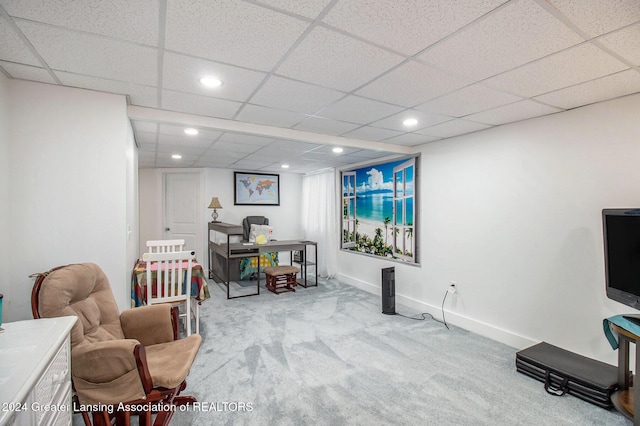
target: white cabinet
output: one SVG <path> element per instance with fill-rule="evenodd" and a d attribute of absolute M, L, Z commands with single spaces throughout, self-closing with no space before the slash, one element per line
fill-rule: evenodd
<path fill-rule="evenodd" d="M 70 358 L 70 342 L 69 333 L 77 317 L 66 317 L 21 321 L 3 324 L 4 332 L 0 333 L 0 425 L 70 425 L 72 416 Z"/>

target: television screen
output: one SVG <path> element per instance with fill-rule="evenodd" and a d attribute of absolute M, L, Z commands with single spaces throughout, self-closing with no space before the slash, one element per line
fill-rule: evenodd
<path fill-rule="evenodd" d="M 606 290 L 607 297 L 640 310 L 640 209 L 603 209 L 604 248 L 605 258 Z"/>

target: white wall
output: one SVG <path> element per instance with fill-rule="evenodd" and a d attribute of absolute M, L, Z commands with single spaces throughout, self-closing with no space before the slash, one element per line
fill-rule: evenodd
<path fill-rule="evenodd" d="M 9 144 L 9 123 L 8 84 L 9 80 L 0 72 L 0 201 L 0 291 L 5 297 L 3 308 L 5 312 L 3 316 L 7 321 L 12 299 L 12 289 L 9 278 L 9 267 L 11 263 L 10 256 L 10 229 L 9 218 L 10 214 L 9 209 Z"/>
<path fill-rule="evenodd" d="M 129 240 L 134 249 L 127 246 L 127 223 L 135 214 L 127 204 L 128 200 L 136 196 L 131 193 L 136 165 L 135 154 L 131 152 L 133 140 L 124 97 L 84 90 L 16 80 L 10 80 L 9 85 L 10 196 L 9 221 L 11 227 L 10 246 L 15 254 L 10 265 L 9 281 L 13 291 L 9 316 L 14 320 L 31 318 L 30 293 L 33 282 L 27 275 L 67 263 L 95 262 L 103 268 L 109 278 L 120 309 L 129 307 L 130 291 L 131 255 L 137 251 L 137 223 L 131 223 L 134 240 Z"/>
<path fill-rule="evenodd" d="M 162 169 L 140 169 L 138 174 L 139 214 L 139 253 L 138 257 L 141 257 L 146 248 L 145 243 L 149 240 L 163 239 L 163 216 Z"/>
<path fill-rule="evenodd" d="M 200 247 L 196 248 L 198 258 L 204 268 L 208 269 L 207 222 L 211 221 L 211 210 L 207 208 L 212 197 L 218 197 L 223 208 L 218 210 L 219 216 L 218 220 L 223 222 L 241 224 L 243 218 L 250 215 L 264 215 L 270 219 L 270 224 L 274 229 L 274 238 L 285 240 L 305 237 L 301 223 L 300 210 L 302 183 L 302 175 L 285 173 L 280 173 L 280 206 L 234 206 L 233 181 L 233 170 L 214 168 L 199 169 L 204 173 L 203 204 L 203 223 L 202 234 L 204 238 Z M 177 169 L 141 169 L 139 175 L 140 209 L 140 250 L 144 252 L 144 244 L 146 240 L 162 238 L 163 222 L 162 210 L 163 194 L 162 184 L 163 172 L 171 172 Z"/>
<path fill-rule="evenodd" d="M 602 332 L 602 318 L 632 310 L 606 298 L 604 286 L 601 210 L 606 207 L 640 207 L 640 145 L 637 138 L 640 133 L 640 94 L 426 145 L 422 149 L 420 267 L 410 266 L 344 253 L 339 260 L 340 279 L 379 294 L 381 267 L 396 266 L 396 302 L 440 316 L 440 306 L 450 281 L 457 281 L 458 295 L 446 299 L 447 321 L 519 348 L 542 340 L 614 364 L 617 360 Z"/>
<path fill-rule="evenodd" d="M 278 173 L 280 177 L 280 206 L 234 206 L 234 175 L 233 170 L 211 168 L 206 170 L 205 177 L 205 196 L 206 204 L 205 208 L 207 221 L 211 221 L 211 209 L 206 209 L 212 197 L 217 196 L 223 208 L 218 210 L 219 216 L 218 220 L 222 222 L 240 224 L 246 216 L 259 215 L 269 218 L 270 224 L 274 229 L 273 237 L 280 240 L 303 238 L 304 234 L 301 223 L 302 181 L 302 175 L 289 173 Z"/>

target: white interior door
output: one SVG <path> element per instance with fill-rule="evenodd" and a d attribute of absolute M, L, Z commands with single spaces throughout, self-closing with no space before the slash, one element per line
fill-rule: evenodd
<path fill-rule="evenodd" d="M 164 232 L 164 239 L 177 239 L 181 238 L 185 240 L 185 249 L 195 250 L 198 255 L 200 250 L 202 216 L 202 206 L 200 190 L 200 173 L 165 173 L 165 185 Z"/>

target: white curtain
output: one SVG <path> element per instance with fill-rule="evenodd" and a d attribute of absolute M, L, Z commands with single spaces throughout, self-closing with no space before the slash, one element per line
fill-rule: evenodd
<path fill-rule="evenodd" d="M 304 176 L 302 183 L 302 194 L 303 198 L 302 209 L 302 223 L 306 239 L 316 241 L 318 245 L 318 275 L 324 277 L 333 278 L 337 273 L 337 259 L 340 241 L 336 205 L 336 173 L 335 168 L 318 173 Z"/>

